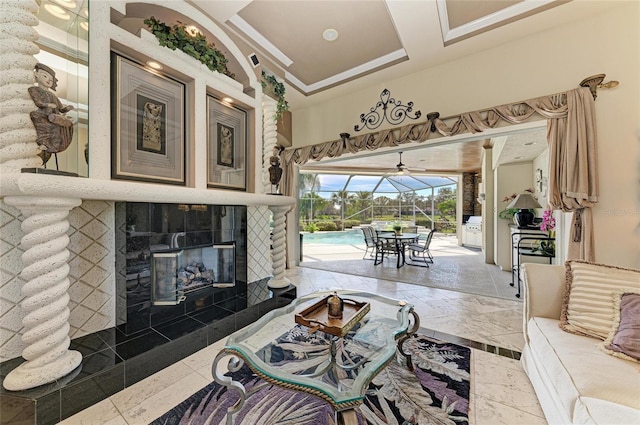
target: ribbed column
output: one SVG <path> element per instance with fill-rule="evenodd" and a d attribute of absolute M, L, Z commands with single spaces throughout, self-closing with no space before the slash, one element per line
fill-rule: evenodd
<path fill-rule="evenodd" d="M 28 93 L 28 88 L 34 85 L 34 67 L 37 62 L 34 56 L 40 51 L 34 41 L 38 39 L 38 33 L 33 27 L 38 25 L 39 21 L 35 14 L 39 10 L 35 0 L 0 0 L 0 70 L 0 164 L 2 173 L 20 173 L 21 168 L 38 167 L 43 163 L 38 156 L 37 134 L 28 114 L 36 108 Z"/>
<path fill-rule="evenodd" d="M 270 158 L 274 153 L 277 142 L 277 122 L 275 118 L 276 112 L 276 101 L 265 95 L 263 98 L 262 106 L 263 112 L 263 157 L 262 178 L 264 190 L 264 193 L 271 193 L 271 186 L 269 174 Z"/>
<path fill-rule="evenodd" d="M 70 373 L 81 363 L 82 356 L 79 352 L 68 350 L 70 344 L 69 331 L 70 327 L 68 319 L 70 314 L 68 289 L 70 284 L 68 259 L 70 254 L 67 249 L 69 238 L 66 233 L 69 228 L 67 217 L 71 209 L 81 204 L 81 199 L 28 197 L 4 197 L 5 204 L 17 207 L 26 218 L 21 225 L 25 236 L 21 239 L 23 270 L 19 276 L 26 282 L 22 288 L 22 295 L 25 297 L 21 303 L 25 316 L 22 322 L 24 327 L 22 339 L 27 345 L 21 355 L 26 361 L 8 374 L 2 383 L 7 390 L 24 390 L 52 382 Z"/>
<path fill-rule="evenodd" d="M 288 206 L 269 206 L 270 210 L 273 212 L 274 218 L 273 217 L 274 224 L 272 240 L 272 255 L 273 277 L 268 283 L 269 288 L 285 288 L 291 283 L 285 275 L 286 265 L 286 219 L 285 214 L 291 208 Z"/>

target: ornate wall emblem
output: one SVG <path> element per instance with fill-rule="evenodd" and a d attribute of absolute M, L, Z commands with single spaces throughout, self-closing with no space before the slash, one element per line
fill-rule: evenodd
<path fill-rule="evenodd" d="M 394 125 L 400 124 L 407 118 L 415 120 L 421 117 L 421 112 L 416 110 L 412 117 L 410 114 L 413 110 L 414 102 L 409 102 L 405 105 L 391 97 L 390 93 L 388 89 L 384 89 L 381 93 L 379 102 L 371 109 L 369 113 L 360 115 L 360 120 L 365 126 L 355 125 L 354 128 L 355 131 L 360 131 L 366 127 L 372 130 L 378 128 L 385 120 Z"/>

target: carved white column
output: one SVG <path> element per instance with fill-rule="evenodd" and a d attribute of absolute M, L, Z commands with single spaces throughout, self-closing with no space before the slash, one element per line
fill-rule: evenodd
<path fill-rule="evenodd" d="M 264 190 L 264 193 L 271 193 L 271 186 L 269 174 L 270 161 L 270 157 L 274 154 L 274 150 L 277 144 L 277 122 L 275 118 L 276 112 L 276 101 L 264 94 L 262 103 L 263 113 L 263 157 L 262 178 Z"/>
<path fill-rule="evenodd" d="M 0 70 L 0 162 L 2 173 L 20 173 L 21 168 L 39 167 L 43 161 L 38 157 L 37 134 L 28 114 L 36 108 L 28 93 L 28 88 L 34 85 L 33 70 L 37 62 L 34 56 L 40 51 L 34 41 L 38 39 L 38 33 L 33 27 L 39 24 L 38 18 L 34 15 L 39 10 L 35 0 L 0 0 Z"/>
<path fill-rule="evenodd" d="M 273 277 L 268 283 L 269 288 L 286 288 L 290 283 L 289 279 L 285 276 L 286 264 L 286 219 L 285 215 L 291 206 L 269 206 L 274 215 L 274 224 L 272 242 L 272 255 Z"/>
<path fill-rule="evenodd" d="M 82 357 L 81 352 L 69 350 L 69 300 L 68 289 L 70 284 L 68 259 L 70 254 L 67 249 L 69 238 L 66 233 L 69 228 L 67 217 L 71 209 L 82 204 L 80 199 L 11 196 L 4 198 L 4 202 L 19 209 L 26 218 L 21 225 L 25 235 L 20 242 L 24 252 L 21 258 L 24 266 L 20 276 L 25 282 L 22 288 L 23 299 L 21 306 L 25 314 L 22 322 L 24 327 L 22 339 L 27 346 L 22 352 L 22 356 L 26 361 L 10 372 L 3 381 L 3 386 L 8 390 L 24 390 L 52 382 L 70 373 L 81 363 Z"/>

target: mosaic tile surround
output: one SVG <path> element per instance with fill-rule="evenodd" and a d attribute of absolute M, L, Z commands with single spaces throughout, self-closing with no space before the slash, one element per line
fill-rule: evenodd
<path fill-rule="evenodd" d="M 70 212 L 68 219 L 70 227 L 67 233 L 70 239 L 68 249 L 70 253 L 69 261 L 70 271 L 69 306 L 70 312 L 70 338 L 77 338 L 115 325 L 115 279 L 113 275 L 114 253 L 114 206 L 113 202 L 97 201 L 84 201 L 81 205 Z M 20 356 L 25 345 L 21 340 L 23 314 L 19 305 L 22 299 L 21 288 L 24 282 L 19 276 L 22 268 L 20 241 L 23 234 L 20 228 L 23 218 L 18 209 L 0 202 L 1 279 L 0 290 L 0 362 Z"/>

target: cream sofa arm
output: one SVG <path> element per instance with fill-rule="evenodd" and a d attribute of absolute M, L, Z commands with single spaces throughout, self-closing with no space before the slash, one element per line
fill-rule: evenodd
<path fill-rule="evenodd" d="M 533 317 L 541 317 L 555 319 L 560 319 L 561 312 L 565 288 L 565 267 L 561 265 L 550 265 L 531 263 L 524 263 L 522 266 L 522 276 L 525 296 L 524 303 L 523 325 L 525 338 L 527 334 L 527 322 Z"/>

